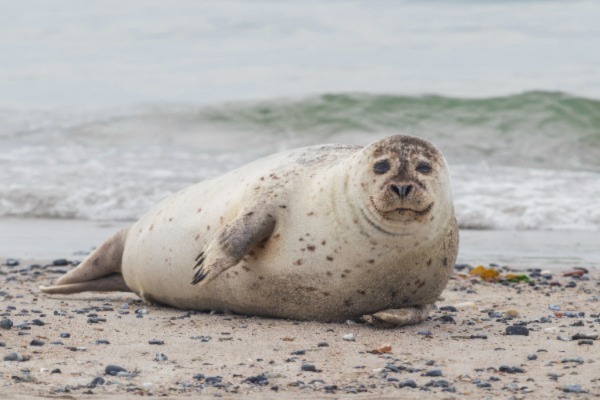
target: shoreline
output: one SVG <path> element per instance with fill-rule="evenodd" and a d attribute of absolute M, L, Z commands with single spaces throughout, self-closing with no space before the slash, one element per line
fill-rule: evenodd
<path fill-rule="evenodd" d="M 481 264 L 486 265 L 492 263 L 510 266 L 514 268 L 537 268 L 557 270 L 576 267 L 600 266 L 600 231 L 511 231 L 489 230 L 461 230 L 458 263 Z M 65 258 L 72 259 L 82 259 L 90 251 L 101 244 L 118 230 L 131 224 L 134 221 L 100 221 L 49 219 L 0 218 L 0 262 L 4 258 L 43 259 Z"/>

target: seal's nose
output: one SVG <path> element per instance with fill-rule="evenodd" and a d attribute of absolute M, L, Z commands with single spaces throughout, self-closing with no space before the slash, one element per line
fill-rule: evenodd
<path fill-rule="evenodd" d="M 390 190 L 395 193 L 398 197 L 403 198 L 407 197 L 413 189 L 413 185 L 403 185 L 399 186 L 395 184 L 391 184 L 390 186 Z"/>

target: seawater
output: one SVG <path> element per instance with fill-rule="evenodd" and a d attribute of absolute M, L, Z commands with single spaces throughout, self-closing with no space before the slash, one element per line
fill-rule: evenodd
<path fill-rule="evenodd" d="M 600 229 L 600 51 L 600 7 L 597 1 L 402 1 L 197 1 L 123 0 L 63 0 L 48 2 L 25 0 L 0 5 L 0 217 L 130 221 L 167 195 L 188 185 L 216 175 L 273 152 L 306 145 L 333 142 L 367 144 L 389 134 L 406 133 L 430 138 L 443 150 L 450 162 L 458 221 L 462 228 L 497 229 Z"/>
<path fill-rule="evenodd" d="M 259 157 L 290 148 L 322 143 L 344 143 L 367 144 L 389 134 L 404 133 L 428 138 L 438 145 L 447 156 L 451 169 L 457 216 L 462 228 L 493 229 L 600 229 L 600 118 L 600 101 L 559 93 L 533 92 L 512 96 L 484 99 L 460 99 L 438 96 L 386 96 L 370 94 L 328 94 L 297 99 L 229 103 L 209 106 L 158 105 L 93 113 L 29 113 L 4 115 L 0 139 L 0 216 L 105 220 L 130 220 L 138 217 L 153 204 L 183 187 L 238 167 Z"/>

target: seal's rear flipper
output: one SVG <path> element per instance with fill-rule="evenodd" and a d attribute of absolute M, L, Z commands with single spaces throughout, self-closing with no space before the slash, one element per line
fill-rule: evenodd
<path fill-rule="evenodd" d="M 123 276 L 119 273 L 113 273 L 113 274 L 97 279 L 83 282 L 68 284 L 49 286 L 48 287 L 40 286 L 41 291 L 48 294 L 69 294 L 90 291 L 104 292 L 113 291 L 132 292 L 125 283 Z"/>
<path fill-rule="evenodd" d="M 92 252 L 84 261 L 75 268 L 56 280 L 54 286 L 40 288 L 46 293 L 75 293 L 89 290 L 96 291 L 123 290 L 124 281 L 120 273 L 125 241 L 127 236 L 128 228 L 124 228 L 116 233 L 99 247 Z M 118 272 L 121 281 L 117 282 L 111 275 Z M 63 286 L 66 286 L 62 292 L 59 288 Z"/>

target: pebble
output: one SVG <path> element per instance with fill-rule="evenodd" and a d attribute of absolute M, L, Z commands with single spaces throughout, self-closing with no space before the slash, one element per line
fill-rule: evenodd
<path fill-rule="evenodd" d="M 222 382 L 222 377 L 220 376 L 210 376 L 205 378 L 205 383 L 209 385 L 213 385 L 218 384 Z"/>
<path fill-rule="evenodd" d="M 398 383 L 398 388 L 402 388 L 406 387 L 415 388 L 417 387 L 417 385 L 415 381 L 411 379 L 407 379 Z"/>
<path fill-rule="evenodd" d="M 42 346 L 46 343 L 45 342 L 40 340 L 34 339 L 30 342 L 30 346 Z"/>
<path fill-rule="evenodd" d="M 12 352 L 4 356 L 4 361 L 25 361 L 24 357 L 18 353 L 14 352 Z"/>
<path fill-rule="evenodd" d="M 267 379 L 274 379 L 283 377 L 284 376 L 280 373 L 276 372 L 266 372 L 264 374 Z"/>
<path fill-rule="evenodd" d="M 60 333 L 60 338 L 69 338 L 71 337 L 70 333 Z"/>
<path fill-rule="evenodd" d="M 0 321 L 0 328 L 5 330 L 9 330 L 13 327 L 13 323 L 12 320 L 8 319 L 5 318 Z"/>
<path fill-rule="evenodd" d="M 168 357 L 164 354 L 160 352 L 156 352 L 154 359 L 154 360 L 160 362 L 169 360 L 168 359 Z"/>
<path fill-rule="evenodd" d="M 467 301 L 469 302 L 463 302 L 455 304 L 454 307 L 459 310 L 472 309 L 473 309 L 477 308 L 476 303 L 471 301 Z"/>
<path fill-rule="evenodd" d="M 90 388 L 94 388 L 99 385 L 103 385 L 105 382 L 105 380 L 101 377 L 95 377 L 92 381 L 88 386 Z"/>
<path fill-rule="evenodd" d="M 523 373 L 525 372 L 524 369 L 523 369 L 519 367 L 512 367 L 504 365 L 499 367 L 499 371 L 502 372 L 510 374 L 519 373 Z"/>
<path fill-rule="evenodd" d="M 519 317 L 519 313 L 518 311 L 514 309 L 509 309 L 511 310 L 507 310 L 504 314 L 508 317 L 515 318 Z"/>
<path fill-rule="evenodd" d="M 301 365 L 301 369 L 302 371 L 313 372 L 318 372 L 315 365 L 306 363 Z"/>
<path fill-rule="evenodd" d="M 201 374 L 195 374 L 194 376 L 193 374 L 193 379 L 196 380 L 200 381 L 204 379 L 205 379 L 205 375 Z"/>
<path fill-rule="evenodd" d="M 11 258 L 7 258 L 4 264 L 5 265 L 11 267 L 17 266 L 19 265 L 19 261 L 15 259 Z"/>
<path fill-rule="evenodd" d="M 563 386 L 562 391 L 568 393 L 583 393 L 584 391 L 581 385 L 575 384 L 573 385 L 567 385 Z"/>
<path fill-rule="evenodd" d="M 536 360 L 537 360 L 538 356 L 535 354 L 532 354 L 528 355 L 527 359 L 531 361 Z"/>
<path fill-rule="evenodd" d="M 581 333 L 577 333 L 571 337 L 573 341 L 574 340 L 586 339 L 591 340 L 597 340 L 599 336 L 599 334 L 589 334 Z"/>
<path fill-rule="evenodd" d="M 54 368 L 56 369 L 51 370 L 50 374 L 60 374 L 63 372 L 58 368 Z"/>
<path fill-rule="evenodd" d="M 439 308 L 439 310 L 444 311 L 452 312 L 456 312 L 459 310 L 456 307 L 452 306 L 443 306 Z"/>
<path fill-rule="evenodd" d="M 319 342 L 317 346 L 320 347 L 329 347 L 329 344 L 326 342 Z"/>
<path fill-rule="evenodd" d="M 267 378 L 264 374 L 259 374 L 261 375 L 252 376 L 245 379 L 244 382 L 248 382 L 249 383 L 258 385 L 263 386 L 267 385 L 269 382 Z"/>
<path fill-rule="evenodd" d="M 431 377 L 439 377 L 444 375 L 440 369 L 434 369 L 436 370 L 431 370 L 424 373 L 422 376 Z"/>
<path fill-rule="evenodd" d="M 348 341 L 355 341 L 355 335 L 352 333 L 347 334 L 343 335 L 343 340 Z"/>
<path fill-rule="evenodd" d="M 105 368 L 105 373 L 106 375 L 117 376 L 118 373 L 121 372 L 126 372 L 128 371 L 124 368 L 120 366 L 110 364 L 112 365 L 107 365 Z"/>
<path fill-rule="evenodd" d="M 561 310 L 561 306 L 560 305 L 552 304 L 548 306 L 549 309 L 553 311 L 559 311 Z"/>
<path fill-rule="evenodd" d="M 566 358 L 561 360 L 562 363 L 570 363 L 583 364 L 584 362 L 582 358 L 581 357 L 577 357 L 575 358 Z"/>
<path fill-rule="evenodd" d="M 57 259 L 53 261 L 52 265 L 55 266 L 65 266 L 69 265 L 69 261 L 66 259 Z"/>
<path fill-rule="evenodd" d="M 529 329 L 524 326 L 512 325 L 507 327 L 506 328 L 506 334 L 509 335 L 517 335 L 528 336 L 529 334 Z"/>
<path fill-rule="evenodd" d="M 103 339 L 99 339 L 94 342 L 98 345 L 105 344 L 103 345 L 108 345 L 111 343 L 107 340 Z"/>
<path fill-rule="evenodd" d="M 151 345 L 164 345 L 164 341 L 162 340 L 156 339 L 152 339 L 147 342 Z"/>

